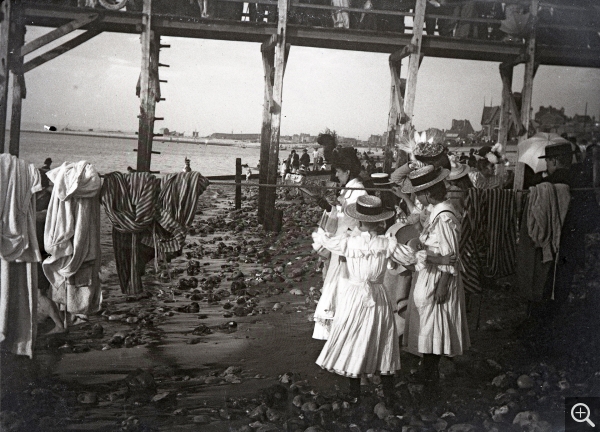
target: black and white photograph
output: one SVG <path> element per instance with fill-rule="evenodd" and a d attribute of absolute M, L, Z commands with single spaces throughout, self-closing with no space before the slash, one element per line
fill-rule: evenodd
<path fill-rule="evenodd" d="M 600 431 L 600 0 L 142 0 L 0 0 L 0 427 L 3 432 L 549 432 Z"/>

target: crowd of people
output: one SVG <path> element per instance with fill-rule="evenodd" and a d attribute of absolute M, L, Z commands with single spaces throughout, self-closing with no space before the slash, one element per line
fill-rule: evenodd
<path fill-rule="evenodd" d="M 322 294 L 315 311 L 313 338 L 326 341 L 316 363 L 326 370 L 349 378 L 349 400 L 360 400 L 360 382 L 369 376 L 380 375 L 386 404 L 394 402 L 394 375 L 400 368 L 400 349 L 421 357 L 420 368 L 409 379 L 434 387 L 439 379 L 439 363 L 442 356 L 454 357 L 462 354 L 470 347 L 465 288 L 463 282 L 464 267 L 470 259 L 462 249 L 463 218 L 467 218 L 465 200 L 478 192 L 489 199 L 495 195 L 506 201 L 525 194 L 512 190 L 513 176 L 507 169 L 500 145 L 485 146 L 466 155 L 453 154 L 441 143 L 416 133 L 408 162 L 395 169 L 389 176 L 385 173 L 370 174 L 378 191 L 366 191 L 361 162 L 354 148 L 337 148 L 330 137 L 320 137 L 324 150 L 332 164 L 332 174 L 342 187 L 335 203 L 320 196 L 316 202 L 325 212 L 313 239 L 313 247 L 324 261 Z M 576 266 L 583 263 L 584 244 L 583 236 L 595 226 L 594 220 L 599 216 L 598 203 L 589 191 L 577 192 L 589 185 L 590 165 L 574 163 L 572 143 L 565 141 L 547 145 L 540 158 L 547 161 L 547 170 L 528 180 L 531 198 L 546 199 L 541 191 L 562 183 L 572 189 L 568 210 L 562 220 L 562 235 L 557 231 L 561 247 L 551 254 L 552 263 L 540 277 L 544 292 L 531 308 L 534 318 L 548 320 L 558 313 L 568 296 Z M 533 217 L 541 218 L 537 207 L 531 210 Z M 521 225 L 532 225 L 524 214 Z M 488 194 L 488 192 L 505 190 L 504 194 Z M 489 204 L 485 214 L 491 214 L 493 205 Z"/>
<path fill-rule="evenodd" d="M 427 34 L 448 37 L 499 40 L 510 42 L 522 42 L 527 35 L 531 21 L 529 5 L 522 2 L 470 0 L 426 0 L 425 30 Z M 405 33 L 405 15 L 395 15 L 345 11 L 344 8 L 370 10 L 393 11 L 410 15 L 415 10 L 416 0 L 300 0 L 304 7 L 290 5 L 289 23 L 318 27 L 328 27 Z M 540 25 L 536 35 L 539 43 L 553 45 L 566 45 L 596 48 L 600 46 L 600 36 L 592 28 L 596 25 L 598 13 L 588 0 L 556 0 L 550 5 L 542 5 L 536 17 Z M 259 3 L 249 3 L 213 0 L 177 0 L 166 2 L 156 2 L 153 6 L 153 13 L 256 22 L 277 22 L 277 6 Z M 130 0 L 121 4 L 131 11 L 142 11 L 142 0 Z M 96 7 L 98 1 L 78 0 L 76 5 Z M 340 8 L 332 10 L 318 9 L 324 5 Z M 565 28 L 576 24 L 582 29 Z M 484 19 L 491 21 L 470 21 Z"/>

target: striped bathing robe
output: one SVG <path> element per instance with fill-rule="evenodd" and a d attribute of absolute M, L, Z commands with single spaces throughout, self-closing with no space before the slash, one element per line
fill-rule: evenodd
<path fill-rule="evenodd" d="M 125 174 L 118 172 L 106 174 L 101 192 L 101 201 L 113 226 L 113 245 L 117 270 L 122 292 L 139 293 L 143 291 L 141 279 L 146 262 L 152 258 L 152 251 L 144 251 L 145 258 L 140 257 L 140 252 L 142 252 L 140 235 L 146 230 L 151 228 L 155 218 L 157 197 L 160 191 L 160 180 L 150 173 L 140 172 Z M 127 289 L 131 282 L 131 290 Z"/>
<path fill-rule="evenodd" d="M 106 175 L 102 191 L 102 202 L 113 225 L 113 243 L 118 273 L 123 293 L 131 281 L 132 292 L 142 292 L 141 276 L 144 272 L 145 264 L 153 258 L 157 252 L 176 252 L 183 248 L 188 228 L 193 221 L 199 197 L 209 185 L 208 180 L 199 173 L 192 171 L 168 175 L 159 180 L 154 175 L 147 173 L 138 173 L 124 174 L 116 172 Z"/>

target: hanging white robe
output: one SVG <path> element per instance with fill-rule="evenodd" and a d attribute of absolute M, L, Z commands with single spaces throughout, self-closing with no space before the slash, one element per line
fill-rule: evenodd
<path fill-rule="evenodd" d="M 84 160 L 76 163 L 66 162 L 59 167 L 48 172 L 47 176 L 54 184 L 52 195 L 48 209 L 44 237 L 45 251 L 50 255 L 42 264 L 44 272 L 51 285 L 49 296 L 54 302 L 65 305 L 68 312 L 76 314 L 89 314 L 100 310 L 101 296 L 99 273 L 101 259 L 100 242 L 100 207 L 99 194 L 101 187 L 101 180 L 95 168 Z"/>
<path fill-rule="evenodd" d="M 32 164 L 9 154 L 0 154 L 0 341 L 2 349 L 18 355 L 25 355 L 32 357 L 36 333 L 37 293 L 37 262 L 42 261 L 36 236 L 35 215 L 35 193 L 42 189 L 39 171 Z"/>

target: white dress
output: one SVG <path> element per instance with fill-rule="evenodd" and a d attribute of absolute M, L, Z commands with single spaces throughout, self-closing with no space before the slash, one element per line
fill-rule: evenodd
<path fill-rule="evenodd" d="M 387 261 L 397 244 L 396 239 L 383 236 L 375 236 L 357 229 L 338 236 L 330 237 L 322 229 L 313 234 L 314 247 L 324 247 L 332 252 L 346 257 L 347 277 L 340 280 L 340 285 L 343 289 L 343 296 L 339 296 L 329 338 L 316 362 L 322 368 L 341 375 L 355 378 L 363 374 L 393 374 L 400 369 L 400 358 L 398 338 L 392 306 L 382 283 Z"/>
<path fill-rule="evenodd" d="M 320 340 L 327 340 L 331 325 L 331 321 L 334 317 L 338 295 L 338 283 L 340 279 L 346 277 L 347 272 L 345 263 L 341 262 L 339 254 L 332 251 L 323 286 L 322 293 L 316 308 L 314 316 L 315 326 L 312 338 Z M 350 204 L 356 202 L 359 196 L 368 194 L 363 190 L 352 190 L 342 189 L 339 199 L 340 206 L 334 206 L 331 211 L 337 212 L 338 222 L 336 235 L 342 234 L 358 226 L 358 222 L 354 219 L 347 217 L 344 212 L 345 208 Z M 349 188 L 364 188 L 363 184 L 357 179 L 352 179 L 345 186 Z"/>
<path fill-rule="evenodd" d="M 416 252 L 406 245 L 398 245 L 394 252 L 393 259 L 405 265 L 417 263 L 417 280 L 409 300 L 404 342 L 409 352 L 416 354 L 431 354 L 451 356 L 460 355 L 470 346 L 463 287 L 460 272 L 460 261 L 454 266 L 425 263 L 426 252 Z M 445 201 L 432 207 L 428 225 L 424 229 L 419 239 L 427 250 L 445 256 L 452 255 L 459 256 L 458 250 L 460 238 L 460 224 L 456 211 L 449 202 Z M 449 298 L 444 304 L 437 304 L 434 298 L 435 288 L 443 272 L 450 273 L 449 283 Z"/>

